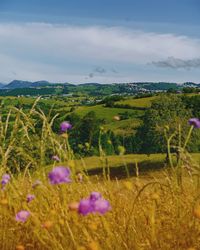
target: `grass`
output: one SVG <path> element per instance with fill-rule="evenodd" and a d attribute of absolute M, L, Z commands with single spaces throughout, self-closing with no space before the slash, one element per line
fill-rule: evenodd
<path fill-rule="evenodd" d="M 105 129 L 109 129 L 113 131 L 115 134 L 124 135 L 129 135 L 135 133 L 135 132 L 137 128 L 141 123 L 140 117 L 143 115 L 143 111 L 139 110 L 135 110 L 120 108 L 115 108 L 105 107 L 102 105 L 97 105 L 95 106 L 82 106 L 77 108 L 75 112 L 77 114 L 82 117 L 91 111 L 94 111 L 97 117 L 97 118 L 102 119 L 105 121 L 105 126 L 104 124 Z M 131 118 L 123 120 L 118 121 L 114 120 L 114 116 L 119 116 L 125 113 L 127 111 Z"/>
<path fill-rule="evenodd" d="M 143 113 L 142 111 L 132 110 L 125 109 L 119 108 L 113 108 L 105 107 L 102 105 L 97 105 L 95 106 L 86 106 L 78 107 L 75 112 L 76 113 L 81 116 L 81 117 L 85 115 L 89 112 L 92 111 L 94 111 L 99 119 L 105 119 L 106 123 L 114 122 L 113 121 L 113 117 L 117 115 L 120 115 L 120 113 L 125 113 L 123 112 L 128 111 L 129 114 L 134 116 L 137 117 L 141 116 Z"/>
<path fill-rule="evenodd" d="M 139 108 L 149 108 L 151 106 L 151 102 L 155 100 L 156 98 L 156 96 L 152 96 L 154 97 L 137 98 L 139 99 L 132 98 L 128 98 L 124 100 L 123 100 L 115 103 L 117 104 L 130 105 L 128 106 Z"/>
<path fill-rule="evenodd" d="M 180 164 L 174 169 L 164 163 L 165 154 L 145 155 L 130 155 L 91 157 L 75 160 L 67 141 L 67 134 L 61 135 L 54 134 L 51 129 L 51 123 L 42 112 L 33 109 L 27 114 L 20 110 L 16 110 L 16 119 L 12 128 L 12 133 L 8 133 L 9 119 L 4 123 L 0 122 L 0 156 L 1 162 L 0 177 L 6 172 L 11 174 L 11 180 L 0 192 L 0 249 L 5 250 L 29 250 L 33 249 L 46 250 L 62 250 L 66 249 L 73 250 L 131 250 L 198 250 L 200 243 L 200 163 L 200 154 L 189 155 L 186 150 L 181 155 Z M 86 216 L 81 215 L 77 210 L 76 206 L 82 198 L 87 198 L 94 191 L 100 192 L 104 198 L 111 204 L 111 210 L 102 215 L 98 213 L 91 213 Z M 55 185 L 51 185 L 48 178 L 49 171 L 60 164 L 71 167 L 71 182 Z M 49 151 L 56 153 L 63 159 L 62 163 L 52 163 L 46 167 L 45 161 L 48 157 Z M 30 211 L 30 216 L 24 223 L 16 221 L 15 216 L 21 210 Z M 31 115 L 41 120 L 42 128 L 37 133 L 34 129 L 34 121 Z M 28 204 L 26 198 L 28 194 L 35 194 L 35 199 Z M 81 172 L 83 176 L 83 181 L 78 180 L 77 172 Z M 41 180 L 41 185 L 33 186 L 36 180 Z M 181 182 L 177 181 L 181 175 Z"/>
<path fill-rule="evenodd" d="M 117 121 L 114 121 L 108 124 L 104 125 L 105 129 L 111 129 L 115 134 L 122 135 L 129 135 L 134 134 L 141 123 L 141 120 L 137 118 L 133 118 L 135 119 L 129 119 Z"/>
<path fill-rule="evenodd" d="M 185 173 L 184 186 L 181 192 L 177 189 L 173 178 L 169 178 L 168 172 L 164 170 L 155 172 L 148 176 L 144 175 L 127 179 L 111 180 L 96 178 L 85 177 L 82 183 L 74 179 L 72 183 L 53 186 L 49 184 L 47 174 L 41 169 L 37 171 L 37 178 L 39 177 L 43 184 L 33 189 L 32 185 L 36 179 L 34 175 L 30 175 L 28 171 L 12 178 L 5 191 L 1 193 L 0 205 L 1 219 L 0 243 L 1 249 L 63 249 L 77 249 L 81 250 L 114 249 L 158 249 L 173 249 L 180 250 L 192 248 L 197 250 L 199 245 L 200 222 L 198 212 L 198 201 L 199 191 L 197 190 L 198 184 L 194 175 L 192 177 Z M 112 210 L 104 215 L 92 214 L 85 216 L 78 214 L 76 210 L 69 209 L 69 205 L 73 202 L 79 202 L 83 197 L 87 197 L 93 191 L 99 191 L 111 204 Z M 31 215 L 25 223 L 15 222 L 15 214 L 22 209 L 30 211 Z M 147 157 L 138 155 L 136 156 L 125 156 L 126 162 L 131 162 L 135 159 L 140 160 Z M 37 198 L 27 205 L 26 197 L 29 193 L 34 194 Z M 88 167 L 92 166 L 92 161 L 97 162 L 96 158 L 92 158 L 83 160 Z M 162 159 L 162 155 L 150 156 L 152 160 Z M 115 157 L 115 162 L 116 166 L 121 163 L 120 157 Z M 111 156 L 108 161 L 113 163 Z"/>

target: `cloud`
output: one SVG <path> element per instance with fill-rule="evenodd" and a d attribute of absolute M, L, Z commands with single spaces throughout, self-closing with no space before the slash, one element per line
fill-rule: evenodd
<path fill-rule="evenodd" d="M 88 75 L 90 77 L 88 78 L 92 78 L 97 74 L 103 74 L 107 73 L 107 70 L 104 68 L 99 66 L 97 67 Z"/>
<path fill-rule="evenodd" d="M 160 61 L 154 62 L 152 62 L 152 64 L 158 67 L 167 68 L 180 69 L 182 69 L 180 68 L 189 70 L 193 68 L 200 68 L 200 58 L 196 58 L 187 60 L 179 59 L 181 58 L 168 57 L 167 60 Z"/>
<path fill-rule="evenodd" d="M 198 39 L 172 34 L 164 34 L 140 31 L 121 27 L 88 26 L 61 25 L 38 23 L 0 23 L 0 57 L 1 79 L 10 80 L 13 76 L 12 72 L 16 72 L 17 76 L 22 79 L 39 78 L 53 80 L 57 77 L 61 80 L 69 80 L 75 77 L 85 79 L 85 75 L 90 71 L 92 65 L 107 65 L 104 67 L 97 67 L 91 72 L 89 77 L 97 77 L 103 79 L 113 79 L 110 74 L 118 72 L 112 69 L 114 65 L 118 65 L 124 68 L 131 65 L 143 68 L 148 63 L 152 61 L 154 65 L 161 64 L 169 57 L 176 61 L 193 62 L 193 58 L 200 58 L 200 39 Z"/>
<path fill-rule="evenodd" d="M 116 74 L 119 72 L 115 69 L 113 68 L 112 67 L 111 72 L 112 72 Z"/>
<path fill-rule="evenodd" d="M 88 75 L 90 79 L 91 78 L 92 78 L 97 75 L 107 74 L 108 72 L 108 74 L 111 73 L 116 73 L 114 74 L 118 73 L 114 68 L 108 69 L 107 69 L 103 67 L 99 66 L 97 67 Z"/>
<path fill-rule="evenodd" d="M 90 77 L 88 78 L 93 78 L 94 77 L 94 73 L 90 73 L 88 76 Z"/>
<path fill-rule="evenodd" d="M 94 71 L 95 72 L 102 74 L 106 73 L 107 71 L 105 68 L 101 67 L 96 67 Z"/>

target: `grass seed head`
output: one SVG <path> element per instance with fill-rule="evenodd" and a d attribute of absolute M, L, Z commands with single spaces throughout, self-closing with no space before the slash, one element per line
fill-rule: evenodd
<path fill-rule="evenodd" d="M 42 226 L 44 226 L 42 227 L 48 230 L 51 228 L 52 228 L 52 227 L 54 223 L 52 221 L 48 220 L 44 222 Z"/>
<path fill-rule="evenodd" d="M 193 213 L 196 218 L 200 219 L 200 206 L 199 204 L 196 208 L 195 206 Z"/>
<path fill-rule="evenodd" d="M 22 245 L 17 245 L 15 249 L 18 250 L 25 250 L 25 247 Z"/>

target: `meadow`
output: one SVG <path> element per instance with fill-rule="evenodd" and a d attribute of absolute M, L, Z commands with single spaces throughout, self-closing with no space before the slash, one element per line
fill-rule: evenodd
<path fill-rule="evenodd" d="M 169 153 L 171 161 L 166 161 L 166 154 L 147 154 L 125 155 L 122 149 L 120 155 L 106 156 L 100 146 L 100 155 L 76 159 L 69 144 L 69 136 L 68 132 L 71 128 L 70 123 L 61 123 L 59 131 L 53 131 L 52 126 L 56 117 L 50 118 L 46 116 L 41 109 L 37 109 L 37 103 L 35 103 L 28 113 L 14 107 L 11 112 L 15 115 L 15 124 L 8 122 L 12 113 L 8 113 L 6 120 L 0 122 L 0 174 L 1 178 L 0 211 L 1 222 L 0 227 L 0 249 L 7 250 L 15 249 L 19 250 L 30 249 L 51 249 L 98 250 L 103 249 L 107 250 L 119 249 L 148 250 L 152 249 L 197 250 L 200 244 L 200 183 L 199 174 L 200 154 L 189 154 L 186 147 L 194 125 L 191 126 L 190 132 L 180 152 L 179 159 L 175 154 Z M 36 127 L 38 119 L 42 125 L 40 129 Z"/>

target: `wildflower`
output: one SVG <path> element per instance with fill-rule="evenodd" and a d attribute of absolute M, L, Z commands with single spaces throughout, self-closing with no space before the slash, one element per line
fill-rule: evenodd
<path fill-rule="evenodd" d="M 26 222 L 26 221 L 30 215 L 30 212 L 25 210 L 21 210 L 21 211 L 17 213 L 15 219 L 17 220 L 15 221 L 24 222 L 22 223 Z"/>
<path fill-rule="evenodd" d="M 89 195 L 91 196 L 87 199 L 82 199 L 79 204 L 78 211 L 81 214 L 85 216 L 86 215 L 90 213 L 98 213 L 103 214 L 110 210 L 111 208 L 110 204 L 107 200 L 103 199 L 100 193 L 96 192 L 93 192 Z"/>
<path fill-rule="evenodd" d="M 192 118 L 190 119 L 189 120 L 189 124 L 193 126 L 195 127 L 193 128 L 200 128 L 200 120 L 197 118 Z"/>
<path fill-rule="evenodd" d="M 60 161 L 60 158 L 56 155 L 54 155 L 54 157 L 53 155 L 51 159 L 58 162 Z"/>
<path fill-rule="evenodd" d="M 100 213 L 100 214 L 104 214 L 105 213 L 111 209 L 110 203 L 106 200 L 102 199 L 97 199 L 99 200 L 95 201 L 94 206 L 94 211 Z"/>
<path fill-rule="evenodd" d="M 33 183 L 32 188 L 34 188 L 42 184 L 43 183 L 39 180 L 37 180 Z"/>
<path fill-rule="evenodd" d="M 69 210 L 72 211 L 77 211 L 79 207 L 79 203 L 77 202 L 71 202 L 68 206 Z"/>
<path fill-rule="evenodd" d="M 200 219 L 200 205 L 199 205 L 195 207 L 193 213 L 196 218 Z"/>
<path fill-rule="evenodd" d="M 79 213 L 85 216 L 86 215 L 90 213 L 94 212 L 93 206 L 92 202 L 88 199 L 82 199 L 79 204 L 78 211 Z"/>
<path fill-rule="evenodd" d="M 25 250 L 25 247 L 24 246 L 20 244 L 21 245 L 17 245 L 15 249 L 18 250 Z"/>
<path fill-rule="evenodd" d="M 48 220 L 44 222 L 42 226 L 44 228 L 48 230 L 53 226 L 53 222 L 49 220 Z"/>
<path fill-rule="evenodd" d="M 96 201 L 102 197 L 100 193 L 98 192 L 92 192 L 90 195 L 90 200 L 92 201 Z"/>
<path fill-rule="evenodd" d="M 50 172 L 48 176 L 50 180 L 51 185 L 52 184 L 56 184 L 67 183 L 71 182 L 70 177 L 69 179 L 70 173 L 70 172 L 69 168 L 63 167 L 64 166 L 59 166 L 57 167 L 56 167 Z"/>
<path fill-rule="evenodd" d="M 10 175 L 8 174 L 4 174 L 2 177 L 1 183 L 2 187 L 3 188 L 4 188 L 6 184 L 10 181 Z"/>
<path fill-rule="evenodd" d="M 26 199 L 28 203 L 35 199 L 35 195 L 29 194 L 27 195 L 27 199 Z"/>
<path fill-rule="evenodd" d="M 67 121 L 65 121 L 61 123 L 60 126 L 60 132 L 62 133 L 66 132 L 72 128 L 72 125 Z"/>

